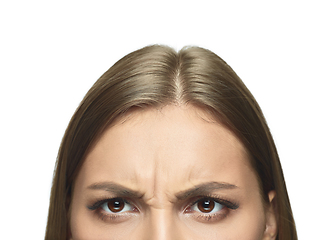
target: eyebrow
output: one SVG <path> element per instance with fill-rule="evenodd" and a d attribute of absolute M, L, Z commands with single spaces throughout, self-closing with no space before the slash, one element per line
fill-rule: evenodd
<path fill-rule="evenodd" d="M 113 193 L 118 196 L 121 197 L 139 198 L 141 198 L 145 195 L 144 194 L 139 192 L 125 187 L 119 184 L 117 184 L 113 182 L 97 182 L 99 183 L 94 183 L 88 186 L 87 189 L 92 190 L 102 190 L 107 191 Z"/>
<path fill-rule="evenodd" d="M 236 189 L 240 188 L 238 186 L 227 183 L 219 182 L 209 182 L 207 183 L 199 184 L 192 188 L 184 191 L 182 191 L 176 194 L 176 198 L 179 200 L 185 200 L 185 199 L 203 195 L 207 195 L 217 190 L 225 190 Z"/>
<path fill-rule="evenodd" d="M 206 183 L 200 184 L 190 189 L 179 192 L 175 195 L 177 199 L 177 200 L 181 201 L 186 199 L 203 195 L 208 195 L 213 192 L 217 190 L 224 190 L 239 189 L 239 187 L 238 186 L 227 183 L 219 182 L 210 182 Z M 92 190 L 100 190 L 107 191 L 113 193 L 118 197 L 127 197 L 139 199 L 143 197 L 145 195 L 144 194 L 138 191 L 132 190 L 121 185 L 113 182 L 97 182 L 99 183 L 94 183 L 88 186 L 87 189 Z"/>

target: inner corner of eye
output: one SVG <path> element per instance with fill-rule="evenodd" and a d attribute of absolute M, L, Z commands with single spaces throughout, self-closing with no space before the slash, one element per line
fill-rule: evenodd
<path fill-rule="evenodd" d="M 193 212 L 192 206 L 187 206 L 189 207 L 185 208 L 183 212 L 185 213 L 189 213 Z"/>

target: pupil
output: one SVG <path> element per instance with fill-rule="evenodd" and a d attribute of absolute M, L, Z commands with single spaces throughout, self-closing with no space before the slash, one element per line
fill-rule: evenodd
<path fill-rule="evenodd" d="M 108 208 L 113 212 L 120 212 L 124 207 L 124 202 L 121 200 L 114 200 L 110 202 L 108 202 Z"/>
<path fill-rule="evenodd" d="M 210 200 L 207 200 L 203 202 L 203 207 L 206 209 L 210 208 Z"/>
<path fill-rule="evenodd" d="M 206 213 L 211 212 L 214 208 L 215 204 L 213 203 L 215 202 L 209 199 L 204 199 L 206 200 L 203 200 L 199 202 L 198 203 L 198 207 L 200 211 Z"/>
<path fill-rule="evenodd" d="M 119 208 L 120 206 L 120 202 L 119 201 L 115 201 L 114 204 L 114 208 Z"/>

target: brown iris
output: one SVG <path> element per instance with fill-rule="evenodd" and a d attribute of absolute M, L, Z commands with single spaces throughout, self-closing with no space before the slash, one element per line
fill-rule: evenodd
<path fill-rule="evenodd" d="M 108 201 L 108 207 L 112 213 L 113 212 L 116 213 L 121 211 L 122 210 L 123 210 L 125 204 L 123 200 L 119 199 L 113 199 L 115 200 Z"/>
<path fill-rule="evenodd" d="M 215 205 L 214 201 L 209 199 L 204 199 L 202 200 L 197 203 L 198 207 L 198 208 L 201 212 L 208 213 L 212 211 L 214 209 Z"/>

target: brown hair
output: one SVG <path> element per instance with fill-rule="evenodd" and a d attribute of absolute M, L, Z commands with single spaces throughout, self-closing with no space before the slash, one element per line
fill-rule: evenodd
<path fill-rule="evenodd" d="M 168 47 L 155 45 L 146 47 L 129 54 L 112 66 L 90 89 L 74 114 L 67 128 L 59 150 L 52 186 L 47 226 L 45 239 L 68 239 L 68 212 L 73 186 L 78 172 L 88 151 L 103 132 L 118 117 L 134 107 L 158 107 L 170 104 L 193 104 L 206 109 L 217 117 L 238 136 L 247 149 L 251 156 L 251 163 L 258 177 L 263 197 L 268 201 L 268 191 L 276 190 L 276 203 L 278 215 L 278 240 L 297 240 L 297 235 L 283 175 L 275 145 L 262 112 L 254 98 L 238 76 L 222 59 L 208 50 L 197 47 L 184 48 L 178 52 Z"/>

